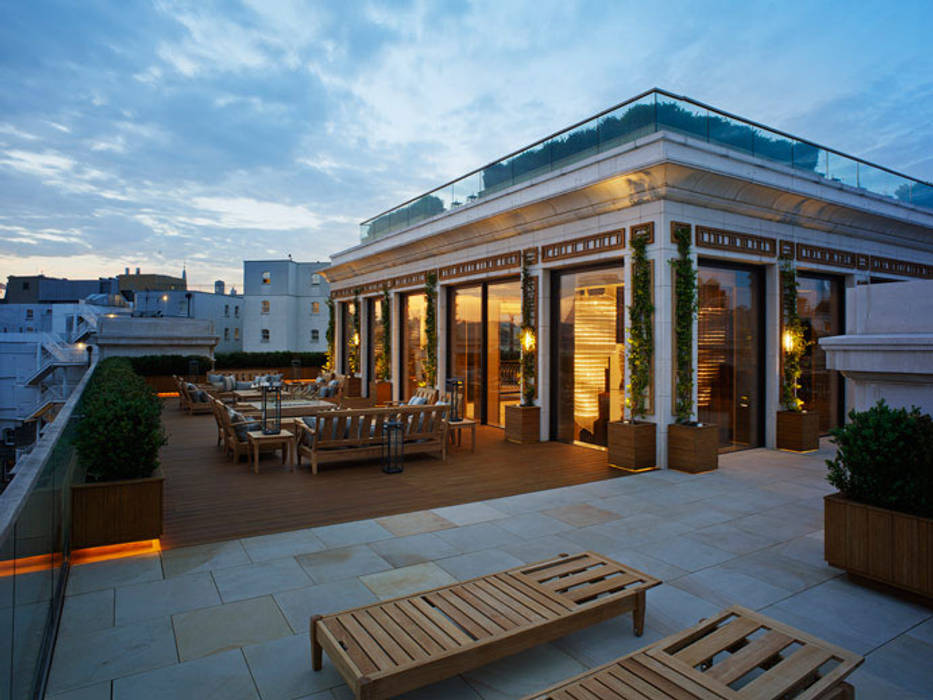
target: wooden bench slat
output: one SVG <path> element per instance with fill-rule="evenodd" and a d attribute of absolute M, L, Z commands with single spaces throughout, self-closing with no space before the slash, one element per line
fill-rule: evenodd
<path fill-rule="evenodd" d="M 564 596 L 576 603 L 582 603 L 603 593 L 613 593 L 623 589 L 640 579 L 636 575 L 624 575 L 613 576 L 585 586 L 561 593 L 560 595 Z"/>
<path fill-rule="evenodd" d="M 377 647 L 385 653 L 394 665 L 402 665 L 407 663 L 412 659 L 393 638 L 392 639 L 371 615 L 371 611 L 358 611 L 347 616 L 353 619 L 365 633 L 367 637 L 358 636 L 357 640 L 369 653 L 370 645 Z M 346 626 L 346 619 L 341 620 Z"/>
<path fill-rule="evenodd" d="M 674 657 L 691 667 L 708 660 L 720 652 L 738 642 L 761 627 L 757 621 L 746 618 L 736 618 L 715 630 L 676 653 Z"/>
<path fill-rule="evenodd" d="M 514 627 L 527 625 L 529 620 L 515 611 L 500 601 L 494 596 L 479 587 L 476 582 L 471 583 L 466 583 L 461 587 L 462 592 L 470 594 L 477 602 L 482 604 L 490 610 L 506 619 Z"/>
<path fill-rule="evenodd" d="M 569 610 L 575 610 L 578 606 L 545 588 L 541 584 L 528 579 L 524 579 L 522 574 L 499 574 L 496 578 L 521 591 L 547 607 L 556 615 L 563 615 Z"/>
<path fill-rule="evenodd" d="M 771 669 L 765 674 L 757 678 L 741 689 L 738 694 L 743 698 L 752 698 L 772 696 L 779 697 L 784 693 L 797 686 L 808 676 L 833 657 L 829 651 L 813 645 L 806 645 L 793 653 Z"/>
<path fill-rule="evenodd" d="M 416 661 L 427 658 L 429 654 L 410 633 L 411 625 L 408 630 L 396 623 L 389 615 L 387 611 L 387 606 L 374 608 L 368 611 L 372 617 L 392 639 L 397 642 L 411 659 Z"/>
<path fill-rule="evenodd" d="M 464 631 L 477 641 L 491 636 L 490 632 L 477 623 L 448 601 L 437 594 L 424 595 L 424 599 Z"/>
<path fill-rule="evenodd" d="M 478 625 L 491 635 L 498 635 L 507 630 L 502 625 L 468 602 L 460 594 L 460 587 L 438 591 L 438 595 L 465 615 L 473 622 Z"/>
<path fill-rule="evenodd" d="M 555 592 L 565 590 L 573 586 L 597 580 L 619 573 L 618 569 L 604 565 L 591 567 L 579 572 L 541 582 L 542 585 Z"/>
<path fill-rule="evenodd" d="M 559 559 L 543 564 L 521 569 L 518 572 L 536 582 L 540 583 L 554 577 L 575 573 L 596 565 L 606 565 L 605 561 L 595 558 L 587 552 L 570 558 Z"/>
<path fill-rule="evenodd" d="M 778 632 L 771 631 L 760 638 L 750 641 L 748 645 L 711 667 L 706 673 L 727 685 L 740 678 L 772 657 L 793 642 L 792 638 Z"/>
<path fill-rule="evenodd" d="M 441 653 L 447 649 L 428 631 L 417 621 L 409 615 L 396 603 L 389 603 L 382 608 L 383 612 L 392 619 L 394 623 L 400 627 L 429 655 Z M 444 637 L 438 629 L 437 634 Z M 451 642 L 451 647 L 457 646 Z"/>
<path fill-rule="evenodd" d="M 553 605 L 550 606 L 543 602 L 538 600 L 532 595 L 518 586 L 510 585 L 509 581 L 498 576 L 494 576 L 484 579 L 484 581 L 511 598 L 519 602 L 540 615 L 545 619 L 552 619 L 557 615 L 563 614 L 561 610 L 555 611 Z"/>
<path fill-rule="evenodd" d="M 364 674 L 373 672 L 393 665 L 387 655 L 379 649 L 373 651 L 374 656 L 370 654 L 368 650 L 361 645 L 356 636 L 340 619 L 334 619 L 338 629 L 330 628 L 338 642 L 347 648 L 345 650 L 351 659 Z M 356 630 L 359 626 L 352 619 L 349 624 Z M 365 636 L 361 628 L 359 632 Z"/>
<path fill-rule="evenodd" d="M 620 697 L 645 698 L 649 700 L 658 700 L 667 696 L 655 687 L 651 685 L 645 680 L 637 677 L 629 671 L 621 666 L 615 665 L 599 675 L 603 683 L 614 690 Z"/>
<path fill-rule="evenodd" d="M 492 583 L 484 578 L 476 581 L 472 584 L 491 598 L 499 602 L 502 606 L 514 611 L 515 614 L 520 616 L 529 623 L 534 623 L 548 619 L 548 615 L 540 613 L 499 589 Z"/>
<path fill-rule="evenodd" d="M 689 676 L 666 665 L 646 653 L 639 653 L 626 661 L 625 667 L 641 677 L 648 677 L 651 683 L 673 698 L 678 699 L 690 700 L 697 698 L 704 700 L 722 700 L 723 695 L 713 692 L 704 684 Z M 693 669 L 686 668 L 688 672 Z"/>
<path fill-rule="evenodd" d="M 405 601 L 410 605 L 429 621 L 437 626 L 452 640 L 459 646 L 472 643 L 475 639 L 469 635 L 451 622 L 447 617 L 436 610 L 426 601 L 421 598 L 416 598 Z"/>
<path fill-rule="evenodd" d="M 606 696 L 606 688 L 599 683 L 595 679 L 591 679 L 582 683 L 574 690 L 574 694 L 581 700 L 605 700 Z"/>

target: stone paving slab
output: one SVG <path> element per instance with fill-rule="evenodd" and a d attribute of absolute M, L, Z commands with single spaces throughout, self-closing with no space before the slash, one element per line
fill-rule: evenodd
<path fill-rule="evenodd" d="M 179 659 L 185 661 L 206 656 L 230 649 L 254 644 L 291 635 L 292 631 L 272 597 L 264 596 L 179 614 L 172 617 L 177 642 Z"/>

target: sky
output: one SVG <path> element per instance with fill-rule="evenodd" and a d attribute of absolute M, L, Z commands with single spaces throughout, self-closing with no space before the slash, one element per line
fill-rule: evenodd
<path fill-rule="evenodd" d="M 933 182 L 933 55 L 929 41 L 933 2 L 754 2 L 503 1 L 387 2 L 260 0 L 179 2 L 0 0 L 0 276 L 36 274 L 82 278 L 119 274 L 126 267 L 177 275 L 185 265 L 191 287 L 208 289 L 216 278 L 241 288 L 243 259 L 321 260 L 358 242 L 360 221 L 652 87 L 663 88 L 920 178 Z"/>

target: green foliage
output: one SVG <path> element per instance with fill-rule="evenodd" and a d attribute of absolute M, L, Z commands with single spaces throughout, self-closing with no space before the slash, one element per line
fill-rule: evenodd
<path fill-rule="evenodd" d="M 425 295 L 426 299 L 425 312 L 425 335 L 426 339 L 425 358 L 423 364 L 423 368 L 426 382 L 429 387 L 435 386 L 437 379 L 437 331 L 436 316 L 437 294 L 437 273 L 432 270 L 426 274 Z"/>
<path fill-rule="evenodd" d="M 520 364 L 522 395 L 522 406 L 533 406 L 536 393 L 536 348 L 534 344 L 527 348 L 524 339 L 530 334 L 531 339 L 535 339 L 535 328 L 534 324 L 535 312 L 535 293 L 533 279 L 528 270 L 526 257 L 522 254 L 521 281 L 522 314 L 521 333 L 523 339 Z"/>
<path fill-rule="evenodd" d="M 161 403 L 154 392 L 140 375 L 134 372 L 132 364 L 127 358 L 115 357 L 100 361 L 86 387 L 80 403 L 76 445 L 79 464 L 85 471 L 89 482 L 124 480 L 149 477 L 158 466 L 158 450 L 167 442 L 161 420 Z"/>
<path fill-rule="evenodd" d="M 783 365 L 781 401 L 783 408 L 788 411 L 801 412 L 804 402 L 796 395 L 800 387 L 799 380 L 802 374 L 801 363 L 807 349 L 804 324 L 798 313 L 798 283 L 796 270 L 791 261 L 782 258 L 781 267 L 783 330 L 781 341 Z"/>
<path fill-rule="evenodd" d="M 298 359 L 303 367 L 322 367 L 327 360 L 327 354 L 320 352 L 269 351 L 271 352 L 244 352 L 216 353 L 215 358 L 215 370 L 253 369 L 274 368 L 286 368 L 290 366 L 292 360 Z"/>
<path fill-rule="evenodd" d="M 360 342 L 361 315 L 360 288 L 355 288 L 354 293 L 349 341 L 346 345 L 348 350 L 347 365 L 349 373 L 351 376 L 360 371 L 360 351 L 361 347 Z"/>
<path fill-rule="evenodd" d="M 391 300 L 389 291 L 386 286 L 383 290 L 381 302 L 382 344 L 382 348 L 381 357 L 377 358 L 377 364 L 376 373 L 378 377 L 386 381 L 390 380 L 391 376 Z"/>
<path fill-rule="evenodd" d="M 323 369 L 330 371 L 334 371 L 334 347 L 335 325 L 335 305 L 333 299 L 329 297 L 326 301 L 328 309 L 328 323 L 325 335 L 327 346 L 325 363 Z"/>
<path fill-rule="evenodd" d="M 647 258 L 647 237 L 643 235 L 632 236 L 631 244 L 633 249 L 631 274 L 632 294 L 632 304 L 628 307 L 629 315 L 629 344 L 627 350 L 627 358 L 629 369 L 629 402 L 632 419 L 644 418 L 648 411 L 648 395 L 651 378 L 652 362 L 654 348 L 653 315 L 655 308 L 652 302 L 652 288 L 650 263 Z"/>
<path fill-rule="evenodd" d="M 146 355 L 126 358 L 132 366 L 133 371 L 142 376 L 162 376 L 179 375 L 184 376 L 189 374 L 189 361 L 193 360 L 198 363 L 198 370 L 195 374 L 202 375 L 211 370 L 212 361 L 209 357 L 190 355 Z"/>
<path fill-rule="evenodd" d="M 834 459 L 826 461 L 829 469 L 828 481 L 848 498 L 861 503 L 924 517 L 933 517 L 933 419 L 914 406 L 911 410 L 891 408 L 882 400 L 865 412 L 850 411 L 848 424 L 830 431 L 838 451 Z"/>
<path fill-rule="evenodd" d="M 693 325 L 698 309 L 697 284 L 697 271 L 691 256 L 690 226 L 677 226 L 674 231 L 678 252 L 677 258 L 671 260 L 674 276 L 675 318 L 674 323 L 676 371 L 675 378 L 675 416 L 677 424 L 686 424 L 691 422 L 694 408 L 693 397 L 694 376 L 693 359 Z"/>

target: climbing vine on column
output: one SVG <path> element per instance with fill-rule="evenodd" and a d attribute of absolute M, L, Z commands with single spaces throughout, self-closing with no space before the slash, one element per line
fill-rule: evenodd
<path fill-rule="evenodd" d="M 376 369 L 376 376 L 382 379 L 388 381 L 391 375 L 391 327 L 390 308 L 391 300 L 388 288 L 384 287 L 382 292 L 381 307 L 382 341 L 381 355 L 378 359 Z"/>
<path fill-rule="evenodd" d="M 529 273 L 527 262 L 523 254 L 522 258 L 521 277 L 522 318 L 521 327 L 521 378 L 522 406 L 533 406 L 536 393 L 536 343 L 534 322 L 536 298 L 534 281 L 534 277 Z"/>
<path fill-rule="evenodd" d="M 627 353 L 629 372 L 629 404 L 632 419 L 645 418 L 648 408 L 648 392 L 651 376 L 652 357 L 654 348 L 652 288 L 650 263 L 647 258 L 648 237 L 644 235 L 634 235 L 631 242 L 633 252 L 631 267 L 632 303 L 629 307 L 629 341 Z"/>
<path fill-rule="evenodd" d="M 680 225 L 675 227 L 673 232 L 679 255 L 670 261 L 674 275 L 675 314 L 674 323 L 676 370 L 675 379 L 675 411 L 676 423 L 687 424 L 692 421 L 694 408 L 693 395 L 694 379 L 693 356 L 693 325 L 698 310 L 697 289 L 697 271 L 691 255 L 691 228 L 686 225 Z"/>
<path fill-rule="evenodd" d="M 801 362 L 807 349 L 804 324 L 798 313 L 798 289 L 799 285 L 795 265 L 788 259 L 782 257 L 780 274 L 782 291 L 783 329 L 782 338 L 783 364 L 781 402 L 784 410 L 798 412 L 802 411 L 804 401 L 796 396 L 800 387 L 799 380 L 802 374 Z"/>
<path fill-rule="evenodd" d="M 425 331 L 426 345 L 423 366 L 426 384 L 430 387 L 435 387 L 437 379 L 437 330 L 436 315 L 437 293 L 437 276 L 435 271 L 431 271 L 426 274 L 425 295 L 426 300 L 425 307 Z"/>

